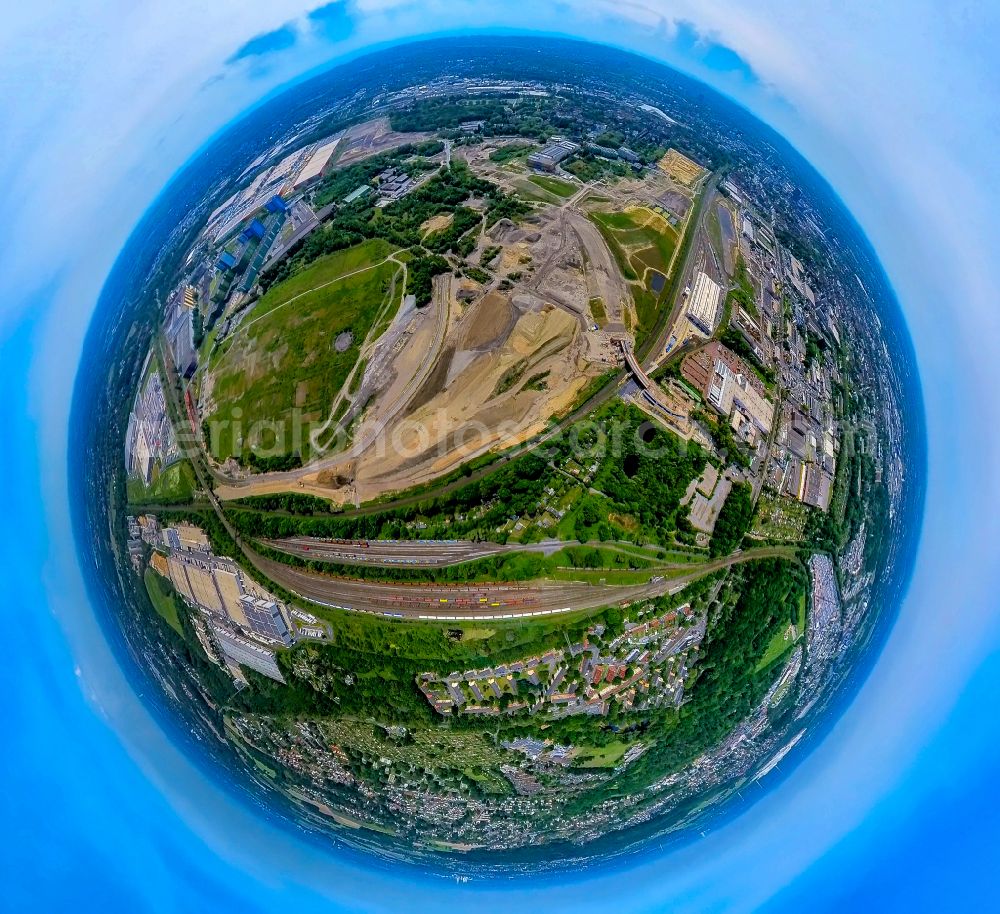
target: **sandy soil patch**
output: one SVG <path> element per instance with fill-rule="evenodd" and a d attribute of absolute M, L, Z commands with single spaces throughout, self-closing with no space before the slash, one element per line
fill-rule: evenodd
<path fill-rule="evenodd" d="M 471 307 L 460 323 L 457 349 L 478 349 L 491 348 L 510 333 L 515 313 L 508 296 L 498 291 L 491 291 Z"/>
<path fill-rule="evenodd" d="M 356 484 L 359 496 L 367 499 L 378 493 L 400 489 L 443 474 L 463 462 L 496 447 L 508 447 L 541 432 L 550 416 L 565 409 L 597 369 L 582 357 L 579 325 L 569 314 L 550 305 L 519 316 L 506 339 L 487 351 L 481 351 L 446 383 L 440 363 L 420 394 L 423 401 L 390 430 L 394 446 L 376 459 L 367 454 L 359 463 Z M 552 383 L 543 390 L 525 389 L 525 382 L 531 375 L 549 370 Z M 512 369 L 521 369 L 518 380 L 500 394 L 495 393 L 504 375 Z M 440 362 L 451 366 L 453 356 L 443 356 Z M 438 391 L 424 400 L 433 385 L 441 385 Z M 467 330 L 464 319 L 459 330 Z"/>
<path fill-rule="evenodd" d="M 523 242 L 517 242 L 504 247 L 499 259 L 499 269 L 506 273 L 517 272 L 523 272 L 530 268 L 533 261 L 527 244 Z"/>
<path fill-rule="evenodd" d="M 434 216 L 426 220 L 420 227 L 421 237 L 425 238 L 432 233 L 443 230 L 451 226 L 453 219 L 453 213 L 447 213 Z"/>

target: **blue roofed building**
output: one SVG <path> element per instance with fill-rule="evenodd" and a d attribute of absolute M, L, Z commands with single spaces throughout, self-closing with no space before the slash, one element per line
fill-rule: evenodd
<path fill-rule="evenodd" d="M 265 208 L 268 212 L 275 213 L 286 213 L 288 206 L 282 197 L 275 195 L 265 204 Z"/>
<path fill-rule="evenodd" d="M 237 265 L 238 261 L 236 257 L 229 251 L 223 251 L 218 260 L 217 265 L 218 268 L 224 270 L 232 270 Z"/>
<path fill-rule="evenodd" d="M 255 218 L 251 222 L 242 232 L 240 236 L 241 241 L 248 242 L 254 239 L 259 239 L 263 238 L 266 232 L 266 228 L 260 220 Z"/>

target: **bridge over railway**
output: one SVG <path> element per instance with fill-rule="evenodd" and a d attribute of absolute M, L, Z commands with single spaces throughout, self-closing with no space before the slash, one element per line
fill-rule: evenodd
<path fill-rule="evenodd" d="M 643 397 L 650 405 L 673 421 L 674 425 L 685 420 L 685 416 L 670 408 L 664 401 L 662 392 L 658 385 L 648 376 L 636 358 L 629 345 L 627 340 L 623 339 L 618 341 L 628 368 L 636 381 L 643 390 Z"/>
<path fill-rule="evenodd" d="M 622 351 L 626 364 L 636 380 L 644 390 L 655 392 L 656 386 L 653 381 L 649 378 L 636 358 L 627 340 L 623 338 L 618 340 L 619 345 Z"/>

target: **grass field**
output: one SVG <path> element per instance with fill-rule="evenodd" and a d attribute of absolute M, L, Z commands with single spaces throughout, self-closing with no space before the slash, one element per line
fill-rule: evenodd
<path fill-rule="evenodd" d="M 544 190 L 539 186 L 533 183 L 528 179 L 520 179 L 513 182 L 517 195 L 523 200 L 553 205 L 560 203 L 563 198 Z"/>
<path fill-rule="evenodd" d="M 183 631 L 171 590 L 170 586 L 155 572 L 148 568 L 144 572 L 144 582 L 147 592 L 155 610 L 177 633 L 183 635 Z"/>
<path fill-rule="evenodd" d="M 255 306 L 249 320 L 256 320 L 295 297 L 315 290 L 327 283 L 337 280 L 345 275 L 383 261 L 393 250 L 384 239 L 372 239 L 361 244 L 317 259 L 305 269 L 270 289 Z"/>
<path fill-rule="evenodd" d="M 756 667 L 758 671 L 766 668 L 777 660 L 794 645 L 797 641 L 785 637 L 788 631 L 787 626 L 776 633 L 772 639 Z"/>
<path fill-rule="evenodd" d="M 528 154 L 537 147 L 534 143 L 517 142 L 513 142 L 495 149 L 489 156 L 490 160 L 499 164 L 506 164 L 518 160 L 526 159 Z"/>
<path fill-rule="evenodd" d="M 212 398 L 220 407 L 208 418 L 213 456 L 221 461 L 235 455 L 240 446 L 264 449 L 269 457 L 299 452 L 305 460 L 308 452 L 308 434 L 293 435 L 295 411 L 303 423 L 322 422 L 359 356 L 360 348 L 376 322 L 383 331 L 402 296 L 401 284 L 392 282 L 401 267 L 385 259 L 391 248 L 379 239 L 320 259 L 310 266 L 267 292 L 226 346 L 214 354 L 209 368 L 213 378 Z M 333 347 L 338 336 L 349 330 L 353 341 L 343 353 Z M 225 421 L 238 416 L 239 424 Z"/>
<path fill-rule="evenodd" d="M 641 277 L 647 269 L 654 269 L 667 276 L 678 240 L 677 230 L 650 211 L 645 211 L 649 215 L 644 217 L 642 210 L 633 212 L 617 213 L 591 213 L 592 217 L 602 231 L 603 236 L 618 249 L 617 259 L 626 261 L 629 269 L 625 275 L 631 272 L 635 278 Z"/>
<path fill-rule="evenodd" d="M 627 259 L 631 268 L 638 276 L 642 276 L 646 268 L 654 269 L 667 276 L 678 241 L 678 232 L 661 217 L 650 210 L 640 208 L 618 213 L 592 213 L 592 217 L 604 231 L 606 239 L 610 234 Z"/>
<path fill-rule="evenodd" d="M 724 253 L 724 244 L 718 211 L 718 207 L 713 207 L 708 215 L 706 222 L 707 227 L 713 246 L 721 258 Z"/>
<path fill-rule="evenodd" d="M 528 180 L 545 190 L 562 198 L 569 198 L 580 189 L 577 186 L 569 182 L 555 178 L 543 176 L 534 175 Z"/>
<path fill-rule="evenodd" d="M 669 278 L 672 260 L 679 241 L 678 232 L 660 215 L 649 209 L 636 208 L 620 212 L 591 212 L 590 216 L 606 241 L 625 279 L 631 283 L 638 325 L 635 329 L 637 346 L 656 323 L 660 298 L 667 284 L 662 285 L 660 292 L 654 291 L 652 283 L 656 273 Z"/>
<path fill-rule="evenodd" d="M 594 213 L 590 215 L 612 253 L 621 273 L 626 280 L 635 281 L 638 277 L 630 262 L 628 254 L 620 242 L 617 234 L 609 223 L 604 221 L 606 214 Z M 609 218 L 614 214 L 607 214 Z"/>
<path fill-rule="evenodd" d="M 804 594 L 800 597 L 796 627 L 796 635 L 795 639 L 785 638 L 788 631 L 787 626 L 775 634 L 757 665 L 756 670 L 763 670 L 787 653 L 801 638 L 805 630 L 806 618 L 806 599 Z"/>
<path fill-rule="evenodd" d="M 587 747 L 576 755 L 575 759 L 583 768 L 610 768 L 618 763 L 629 747 L 625 742 L 616 741 L 602 747 Z"/>
<path fill-rule="evenodd" d="M 127 498 L 130 505 L 184 503 L 190 501 L 196 486 L 196 481 L 193 470 L 189 461 L 183 460 L 173 464 L 155 476 L 148 487 L 140 479 L 132 478 L 127 479 Z"/>
<path fill-rule="evenodd" d="M 634 331 L 637 346 L 644 340 L 656 322 L 658 315 L 658 299 L 656 295 L 646 288 L 633 290 L 633 296 L 635 303 L 638 323 Z"/>

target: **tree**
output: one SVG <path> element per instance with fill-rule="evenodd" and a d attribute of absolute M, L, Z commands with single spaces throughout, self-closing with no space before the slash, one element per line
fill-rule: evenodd
<path fill-rule="evenodd" d="M 752 491 L 750 483 L 735 483 L 732 488 L 723 505 L 716 522 L 710 546 L 711 556 L 727 555 L 734 551 L 742 540 L 749 526 L 753 510 Z"/>

